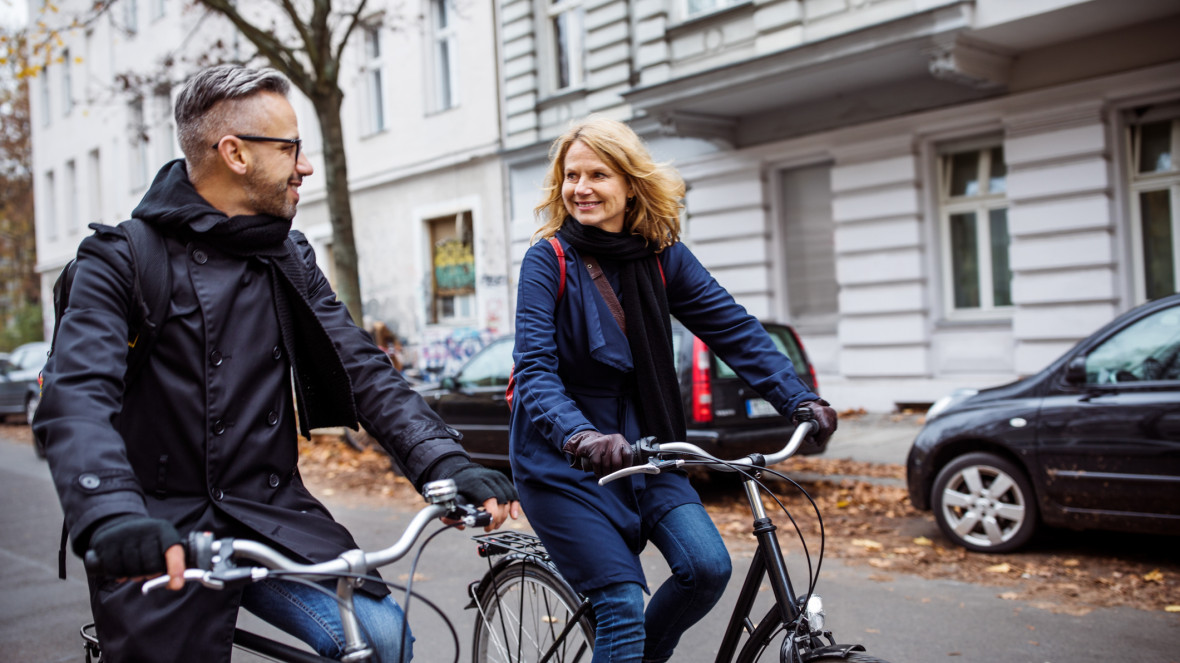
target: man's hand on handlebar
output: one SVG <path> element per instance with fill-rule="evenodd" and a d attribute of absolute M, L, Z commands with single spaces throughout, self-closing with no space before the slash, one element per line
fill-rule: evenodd
<path fill-rule="evenodd" d="M 492 517 L 492 521 L 484 530 L 489 532 L 500 527 L 508 518 L 519 519 L 521 512 L 516 490 L 511 481 L 501 472 L 469 462 L 455 466 L 445 477 L 454 480 L 460 498 L 469 504 L 481 505 Z M 457 524 L 453 521 L 443 519 L 449 524 Z"/>
<path fill-rule="evenodd" d="M 838 425 L 838 418 L 836 412 L 827 401 L 821 399 L 813 401 L 808 401 L 801 403 L 794 418 L 796 422 L 804 420 L 809 420 L 816 424 L 816 429 L 812 436 L 817 443 L 822 444 L 826 442 L 836 430 Z"/>
<path fill-rule="evenodd" d="M 136 514 L 121 514 L 110 518 L 97 526 L 90 538 L 89 547 L 85 557 L 86 566 L 93 573 L 100 573 L 114 578 L 119 582 L 144 580 L 157 577 L 166 573 L 169 577 L 168 589 L 178 590 L 184 587 L 185 554 L 175 527 L 168 521 Z"/>

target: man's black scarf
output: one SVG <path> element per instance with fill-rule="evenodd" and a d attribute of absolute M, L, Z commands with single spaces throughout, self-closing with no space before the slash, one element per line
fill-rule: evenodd
<path fill-rule="evenodd" d="M 607 232 L 592 226 L 586 226 L 568 217 L 558 234 L 581 253 L 615 261 L 620 265 L 621 301 L 627 325 L 627 335 L 635 369 L 637 399 L 642 435 L 651 435 L 664 442 L 685 440 L 686 423 L 673 358 L 670 313 L 657 255 L 644 238 L 634 235 Z"/>
<path fill-rule="evenodd" d="M 194 232 L 190 235 L 232 255 L 257 258 L 268 267 L 283 345 L 292 364 L 301 432 L 307 437 L 311 428 L 342 426 L 356 428 L 357 415 L 351 382 L 334 343 L 315 314 L 307 295 L 306 273 L 295 252 L 294 244 L 288 237 L 292 221 L 268 215 L 231 217 L 214 225 L 205 232 Z"/>

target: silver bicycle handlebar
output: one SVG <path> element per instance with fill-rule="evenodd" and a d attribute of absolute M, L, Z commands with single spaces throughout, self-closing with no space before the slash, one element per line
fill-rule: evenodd
<path fill-rule="evenodd" d="M 749 457 L 726 461 L 713 456 L 696 445 L 685 442 L 672 442 L 659 444 L 659 454 L 672 453 L 684 453 L 705 459 L 713 459 L 716 463 L 704 462 L 705 466 L 722 471 L 738 471 L 732 466 L 737 465 L 753 466 L 753 460 Z M 686 462 L 684 459 L 662 460 L 653 457 L 648 463 L 622 469 L 598 479 L 599 486 L 621 478 L 635 474 L 658 474 L 666 469 L 682 467 Z M 777 452 L 764 456 L 764 466 L 770 466 L 782 462 L 794 455 L 807 437 L 819 426 L 813 421 L 802 421 L 798 425 L 786 445 Z"/>

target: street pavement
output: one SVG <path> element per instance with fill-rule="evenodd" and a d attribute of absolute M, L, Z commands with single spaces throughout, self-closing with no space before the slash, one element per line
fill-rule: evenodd
<path fill-rule="evenodd" d="M 825 559 L 818 591 L 824 598 L 830 627 L 841 642 L 862 642 L 874 656 L 896 663 L 1092 663 L 1131 660 L 1141 663 L 1180 663 L 1180 615 L 1128 609 L 1096 609 L 1084 615 L 1064 614 L 1001 598 L 1002 588 L 905 576 Z M 84 661 L 77 629 L 89 619 L 84 576 L 79 560 L 69 555 L 69 580 L 57 580 L 56 563 L 61 514 L 44 462 L 36 459 L 28 443 L 12 439 L 15 426 L 0 426 L 0 562 L 0 661 Z M 466 533 L 445 532 L 432 543 L 416 569 L 415 588 L 440 606 L 456 628 L 461 660 L 469 660 L 472 616 L 465 608 L 465 585 L 480 576 L 487 562 L 476 557 Z M 826 455 L 830 457 L 901 463 L 919 424 L 916 419 L 873 415 L 843 421 Z M 393 505 L 335 495 L 321 495 L 337 517 L 354 532 L 362 548 L 381 548 L 394 540 L 412 514 Z M 711 662 L 750 557 L 739 550 L 734 555 L 734 582 L 716 610 L 684 636 L 674 660 L 680 663 Z M 417 639 L 415 660 L 430 663 L 454 660 L 455 645 L 442 623 L 423 603 L 414 602 L 409 614 Z M 644 568 L 654 586 L 668 574 L 661 557 L 653 549 L 643 553 Z M 807 570 L 801 554 L 789 554 L 787 562 L 799 590 Z M 384 573 L 388 579 L 405 581 L 410 563 L 404 560 Z M 239 623 L 272 636 L 275 632 L 244 613 Z M 234 662 L 259 660 L 237 652 Z M 784 534 L 783 545 L 790 551 L 795 542 Z"/>

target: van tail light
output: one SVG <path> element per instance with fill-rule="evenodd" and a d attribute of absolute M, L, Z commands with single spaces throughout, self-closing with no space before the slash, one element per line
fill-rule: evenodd
<path fill-rule="evenodd" d="M 699 338 L 693 337 L 692 361 L 691 419 L 696 424 L 713 422 L 712 389 L 710 374 L 710 352 L 707 346 Z"/>

